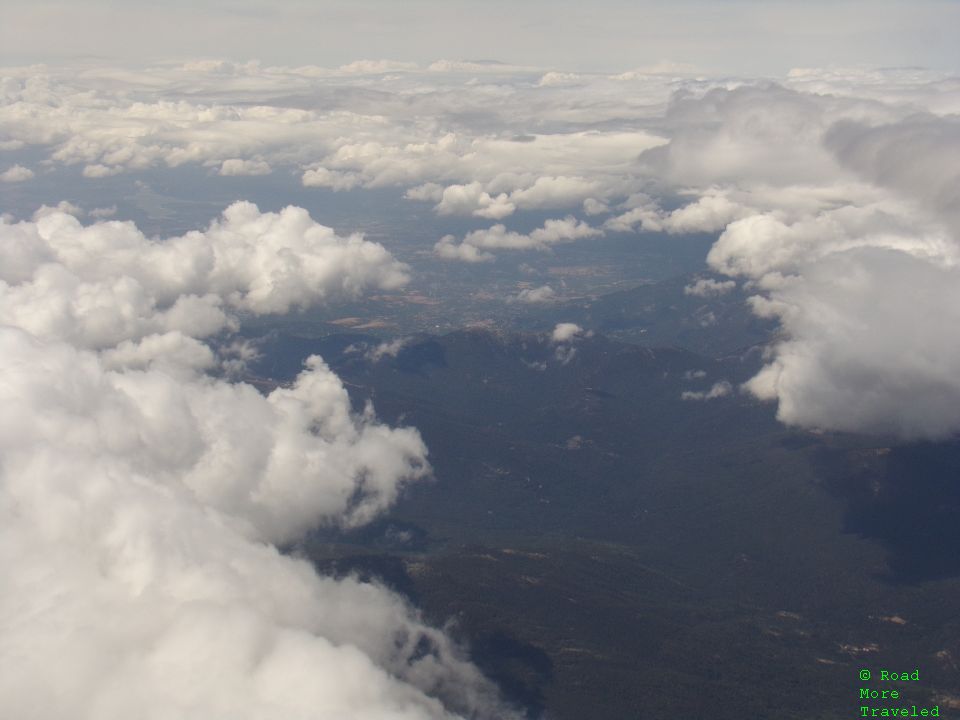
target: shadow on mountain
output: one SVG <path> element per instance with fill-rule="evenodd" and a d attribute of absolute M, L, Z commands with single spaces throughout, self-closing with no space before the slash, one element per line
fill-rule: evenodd
<path fill-rule="evenodd" d="M 845 458 L 845 476 L 831 480 L 831 487 L 845 498 L 844 531 L 880 541 L 888 553 L 889 574 L 884 578 L 887 582 L 911 584 L 960 575 L 960 443 L 922 443 L 899 447 L 852 451 Z"/>
<path fill-rule="evenodd" d="M 320 351 L 345 384 L 358 411 L 372 400 L 381 422 L 417 427 L 428 447 L 435 481 L 410 485 L 387 517 L 360 530 L 318 530 L 294 551 L 309 558 L 321 572 L 378 580 L 412 599 L 430 624 L 447 627 L 470 648 L 475 661 L 529 717 L 568 720 L 583 718 L 837 718 L 849 715 L 850 669 L 865 659 L 897 668 L 926 657 L 930 692 L 959 693 L 950 647 L 956 644 L 954 579 L 938 585 L 922 581 L 960 574 L 960 444 L 895 445 L 871 438 L 802 432 L 777 424 L 773 408 L 735 391 L 707 400 L 708 391 L 723 380 L 734 388 L 756 372 L 763 359 L 755 352 L 701 355 L 676 347 L 652 348 L 586 333 L 560 344 L 548 332 L 520 333 L 474 328 L 438 336 L 408 336 L 402 346 L 352 336 L 262 342 L 262 366 L 294 368 L 304 353 Z"/>
<path fill-rule="evenodd" d="M 434 340 L 427 340 L 404 347 L 399 350 L 393 363 L 394 367 L 403 372 L 421 374 L 432 368 L 443 368 L 447 366 L 445 349 L 440 343 Z"/>
<path fill-rule="evenodd" d="M 471 657 L 484 673 L 497 684 L 506 700 L 514 706 L 523 708 L 528 718 L 541 718 L 546 707 L 541 687 L 553 679 L 553 662 L 542 649 L 519 640 L 513 636 L 501 631 L 473 639 L 471 646 Z"/>

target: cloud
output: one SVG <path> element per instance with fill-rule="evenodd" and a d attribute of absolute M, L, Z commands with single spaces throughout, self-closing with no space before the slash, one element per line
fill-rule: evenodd
<path fill-rule="evenodd" d="M 258 176 L 270 174 L 272 170 L 270 166 L 267 162 L 260 160 L 246 160 L 239 158 L 231 158 L 223 161 L 219 170 L 219 175 L 224 176 Z"/>
<path fill-rule="evenodd" d="M 638 204 L 625 212 L 609 219 L 604 223 L 604 227 L 613 231 L 626 232 L 634 230 L 636 226 L 647 232 L 665 232 L 671 234 L 683 234 L 720 231 L 734 220 L 750 215 L 750 209 L 742 204 L 731 200 L 724 194 L 712 189 L 692 202 L 671 211 L 665 211 L 659 208 L 654 200 L 645 195 L 636 195 L 626 201 L 627 206 Z"/>
<path fill-rule="evenodd" d="M 83 209 L 73 203 L 64 200 L 59 202 L 56 206 L 41 205 L 33 214 L 33 220 L 36 221 L 43 217 L 53 214 L 59 213 L 63 213 L 78 217 L 83 214 Z"/>
<path fill-rule="evenodd" d="M 846 206 L 789 224 L 769 215 L 759 215 L 730 224 L 707 256 L 715 270 L 754 279 L 754 288 L 760 293 L 751 300 L 755 313 L 779 320 L 785 339 L 769 349 L 766 368 L 745 386 L 757 396 L 778 402 L 778 418 L 789 424 L 816 428 L 897 435 L 906 438 L 944 438 L 960 429 L 960 418 L 953 411 L 960 396 L 950 374 L 960 367 L 960 348 L 944 330 L 957 321 L 955 306 L 960 249 L 946 228 L 909 205 L 891 202 L 859 208 Z"/>
<path fill-rule="evenodd" d="M 571 177 L 539 177 L 530 185 L 516 187 L 522 180 L 500 176 L 486 185 L 477 181 L 466 185 L 454 184 L 444 188 L 434 209 L 440 215 L 470 215 L 492 219 L 501 219 L 513 214 L 517 209 L 539 209 L 567 207 L 582 203 L 591 202 L 590 208 L 596 209 L 600 203 L 590 196 L 602 190 L 598 183 Z M 427 199 L 429 185 L 408 194 L 411 199 Z M 493 195 L 487 190 L 493 187 L 514 187 L 510 192 L 503 192 Z"/>
<path fill-rule="evenodd" d="M 960 109 L 960 95 L 956 92 L 958 81 L 957 75 L 918 66 L 887 67 L 869 67 L 861 65 L 844 67 L 833 66 L 824 68 L 812 67 L 791 69 L 783 81 L 787 87 L 813 95 L 834 96 L 873 100 L 915 109 L 921 108 L 939 115 L 956 114 Z"/>
<path fill-rule="evenodd" d="M 778 418 L 790 425 L 894 435 L 912 439 L 946 437 L 960 430 L 960 385 L 956 380 L 960 365 L 960 346 L 948 329 L 960 320 L 958 313 L 960 277 L 955 265 L 945 266 L 899 250 L 875 247 L 863 247 L 839 252 L 804 268 L 803 275 L 769 291 L 769 297 L 755 300 L 756 312 L 779 319 L 787 339 L 770 348 L 767 366 L 746 385 L 756 396 L 778 402 Z"/>
<path fill-rule="evenodd" d="M 442 632 L 426 626 L 403 600 L 377 585 L 319 577 L 308 564 L 276 550 L 319 524 L 350 526 L 366 522 L 393 502 L 404 485 L 428 474 L 426 450 L 416 429 L 387 427 L 376 420 L 372 407 L 355 413 L 344 386 L 318 356 L 310 357 L 294 383 L 263 394 L 251 386 L 208 375 L 217 355 L 201 338 L 209 329 L 189 306 L 170 328 L 148 335 L 144 331 L 194 297 L 206 308 L 272 312 L 403 279 L 402 272 L 382 248 L 355 237 L 341 239 L 294 207 L 272 214 L 238 202 L 205 230 L 160 242 L 146 239 L 130 222 L 82 224 L 56 210 L 29 223 L 2 224 L 4 316 L 0 332 L 0 543 L 6 592 L 0 598 L 0 704 L 14 715 L 45 718 L 212 717 L 394 717 L 412 720 L 511 716 L 493 689 Z M 69 314 L 80 330 L 43 316 Z"/>
<path fill-rule="evenodd" d="M 727 293 L 736 287 L 736 281 L 719 281 L 709 278 L 701 278 L 692 283 L 684 287 L 684 294 L 702 297 L 720 296 Z"/>
<path fill-rule="evenodd" d="M 825 258 L 837 252 L 856 247 L 884 247 L 923 257 L 948 259 L 952 262 L 958 251 L 944 229 L 920 217 L 909 208 L 892 201 L 858 207 L 849 205 L 790 222 L 779 219 L 776 213 L 759 214 L 731 223 L 721 235 L 708 254 L 708 263 L 716 269 L 730 275 L 743 275 L 758 278 L 774 272 L 798 272 L 804 264 Z"/>
<path fill-rule="evenodd" d="M 302 184 L 306 187 L 325 187 L 337 191 L 346 190 L 350 190 L 361 184 L 362 180 L 357 174 L 348 172 L 332 171 L 321 167 L 305 171 L 302 176 Z"/>
<path fill-rule="evenodd" d="M 582 81 L 581 75 L 575 73 L 550 71 L 541 76 L 537 83 L 540 87 L 562 86 L 579 85 Z"/>
<path fill-rule="evenodd" d="M 437 183 L 426 183 L 408 189 L 403 196 L 408 200 L 441 202 L 443 195 L 444 187 Z"/>
<path fill-rule="evenodd" d="M 470 73 L 511 74 L 519 72 L 530 72 L 536 68 L 508 64 L 493 60 L 485 61 L 453 60 L 447 59 L 434 60 L 428 67 L 429 72 L 442 73 Z"/>
<path fill-rule="evenodd" d="M 457 243 L 455 237 L 451 235 L 446 235 L 434 245 L 434 254 L 441 259 L 450 260 L 456 260 L 469 263 L 490 262 L 494 260 L 495 256 L 491 253 L 481 251 L 477 246 L 466 243 Z"/>
<path fill-rule="evenodd" d="M 957 116 L 939 117 L 929 114 L 917 114 L 895 123 L 873 126 L 851 121 L 835 124 L 825 136 L 826 147 L 833 151 L 840 163 L 871 182 L 917 200 L 932 210 L 951 227 L 955 239 L 960 239 L 960 120 Z"/>
<path fill-rule="evenodd" d="M 593 336 L 593 331 L 584 331 L 582 327 L 574 323 L 557 323 L 550 336 L 551 342 L 555 345 L 554 352 L 554 357 L 561 365 L 566 366 L 577 356 L 577 349 L 574 345 L 575 341 L 583 337 L 589 337 Z"/>
<path fill-rule="evenodd" d="M 438 256 L 449 259 L 458 259 L 471 262 L 492 260 L 494 256 L 485 250 L 547 250 L 551 245 L 602 235 L 601 231 L 569 215 L 563 219 L 554 219 L 546 220 L 543 226 L 525 234 L 507 230 L 505 225 L 499 224 L 483 229 L 469 232 L 458 245 L 454 236 L 446 236 L 434 246 L 434 251 Z"/>
<path fill-rule="evenodd" d="M 124 340 L 115 347 L 103 351 L 101 357 L 104 367 L 111 370 L 132 369 L 161 369 L 167 373 L 179 377 L 192 375 L 190 371 L 203 371 L 213 369 L 217 364 L 217 357 L 208 345 L 179 331 L 172 331 L 161 334 L 150 335 L 137 340 Z"/>
<path fill-rule="evenodd" d="M 664 209 L 663 189 L 632 194 L 603 225 L 609 231 L 720 232 L 707 258 L 714 271 L 748 280 L 743 287 L 756 293 L 750 302 L 755 314 L 780 321 L 780 337 L 767 351 L 765 368 L 744 387 L 755 396 L 777 402 L 778 416 L 784 423 L 803 427 L 894 435 L 910 439 L 942 439 L 960 431 L 960 420 L 952 410 L 960 399 L 951 377 L 960 363 L 960 352 L 944 329 L 956 324 L 954 292 L 960 260 L 960 134 L 955 116 L 935 114 L 954 108 L 955 83 L 904 73 L 835 77 L 815 72 L 794 75 L 791 86 L 836 87 L 840 93 L 817 94 L 766 84 L 747 84 L 698 92 L 684 88 L 673 98 L 664 119 L 665 145 L 646 151 L 639 160 L 643 170 L 678 196 L 696 198 L 676 209 Z M 705 295 L 733 286 L 716 281 L 699 281 L 685 291 Z"/>
<path fill-rule="evenodd" d="M 412 337 L 402 337 L 381 343 L 370 349 L 365 353 L 365 357 L 372 362 L 376 363 L 385 357 L 397 357 L 400 351 L 412 341 Z"/>
<path fill-rule="evenodd" d="M 583 201 L 584 212 L 588 215 L 593 216 L 609 213 L 609 206 L 605 203 L 594 198 L 588 198 Z"/>
<path fill-rule="evenodd" d="M 262 213 L 251 203 L 238 202 L 232 205 L 204 231 L 162 241 L 147 239 L 132 223 L 111 221 L 84 226 L 74 217 L 62 212 L 48 213 L 34 222 L 0 223 L 0 321 L 21 327 L 39 337 L 63 339 L 82 347 L 100 348 L 157 333 L 180 331 L 194 337 L 205 337 L 231 326 L 231 312 L 242 311 L 259 315 L 277 313 L 334 299 L 356 296 L 368 288 L 395 289 L 407 281 L 406 269 L 381 246 L 356 235 L 341 239 L 329 228 L 315 223 L 302 208 L 288 207 L 278 213 Z"/>
<path fill-rule="evenodd" d="M 446 204 L 432 197 L 440 213 L 471 214 L 497 220 L 517 209 L 564 208 L 592 197 L 598 201 L 636 191 L 643 182 L 633 176 L 637 155 L 666 141 L 641 122 L 653 102 L 664 102 L 672 90 L 669 77 L 637 81 L 625 101 L 623 83 L 588 75 L 573 104 L 565 88 L 536 88 L 525 69 L 495 64 L 444 63 L 427 70 L 387 61 L 360 61 L 335 70 L 316 67 L 267 67 L 257 63 L 205 61 L 132 70 L 92 65 L 80 72 L 74 68 L 6 69 L 0 128 L 11 141 L 38 149 L 56 166 L 81 166 L 84 177 L 98 179 L 121 173 L 194 164 L 218 169 L 221 174 L 246 174 L 299 169 L 304 186 L 335 189 L 400 187 L 416 199 L 420 186 L 452 188 Z M 488 80 L 451 87 L 445 75 L 466 71 Z M 455 190 L 467 186 L 471 198 L 454 203 Z"/>
<path fill-rule="evenodd" d="M 587 198 L 593 196 L 600 189 L 597 183 L 577 177 L 557 176 L 540 176 L 531 186 L 514 191 L 510 196 L 510 200 L 520 207 L 527 209 L 538 209 L 564 207 L 580 203 Z"/>
<path fill-rule="evenodd" d="M 124 170 L 123 166 L 117 165 L 109 166 L 99 163 L 85 165 L 83 169 L 82 176 L 91 179 L 95 179 L 113 176 L 119 174 Z"/>
<path fill-rule="evenodd" d="M 662 219 L 662 228 L 668 232 L 676 234 L 681 234 L 699 232 L 714 232 L 723 229 L 731 222 L 747 214 L 744 208 L 721 194 L 702 196 L 695 201 L 671 212 Z"/>
<path fill-rule="evenodd" d="M 707 401 L 726 397 L 732 394 L 733 390 L 731 385 L 728 381 L 725 380 L 714 383 L 708 391 L 685 391 L 681 393 L 681 399 L 685 401 Z"/>
<path fill-rule="evenodd" d="M 12 166 L 0 174 L 0 182 L 13 183 L 24 182 L 34 177 L 34 172 L 26 167 L 17 164 Z"/>
<path fill-rule="evenodd" d="M 574 323 L 558 323 L 555 327 L 551 334 L 551 340 L 555 343 L 563 343 L 571 341 L 584 333 L 583 328 Z"/>
<path fill-rule="evenodd" d="M 17 329 L 0 332 L 5 376 L 3 447 L 3 550 L 7 596 L 0 602 L 6 659 L 16 649 L 16 664 L 4 662 L 0 699 L 11 712 L 39 717 L 123 717 L 149 710 L 148 715 L 230 712 L 233 717 L 325 712 L 358 716 L 446 717 L 439 702 L 424 695 L 462 682 L 465 693 L 490 691 L 441 634 L 422 625 L 397 597 L 375 587 L 318 578 L 305 563 L 282 556 L 261 541 L 289 536 L 298 526 L 334 517 L 360 489 L 357 520 L 373 509 L 366 494 L 393 487 L 394 460 L 422 452 L 418 437 L 348 419 L 341 399 L 329 405 L 329 391 L 346 394 L 319 366 L 311 367 L 291 390 L 264 398 L 248 386 L 199 380 L 186 384 L 158 372 L 116 374 L 102 370 L 94 355 L 57 343 L 40 343 Z M 425 658 L 416 644 L 435 648 Z"/>
<path fill-rule="evenodd" d="M 652 75 L 664 75 L 672 77 L 687 75 L 697 72 L 697 68 L 691 64 L 678 62 L 669 60 L 661 60 L 649 65 L 637 68 L 613 76 L 613 79 L 621 81 L 630 81 L 640 79 L 647 79 Z"/>
<path fill-rule="evenodd" d="M 512 214 L 516 209 L 516 205 L 509 201 L 507 193 L 501 193 L 494 197 L 482 189 L 482 184 L 477 182 L 466 185 L 451 185 L 442 190 L 439 201 L 434 208 L 438 215 L 469 214 L 490 219 L 501 219 Z M 424 196 L 425 192 L 411 194 L 410 197 Z"/>
<path fill-rule="evenodd" d="M 863 116 L 863 103 L 812 96 L 772 84 L 747 84 L 731 89 L 713 88 L 701 97 L 678 92 L 664 117 L 671 135 L 669 144 L 646 151 L 641 159 L 648 171 L 674 185 L 702 187 L 719 184 L 766 183 L 776 185 L 827 182 L 843 173 L 834 158 L 822 145 L 823 135 L 833 122 L 846 117 Z M 895 115 L 879 106 L 871 109 L 874 115 Z"/>
<path fill-rule="evenodd" d="M 340 66 L 340 72 L 363 74 L 377 74 L 410 71 L 417 70 L 419 66 L 415 63 L 383 59 L 378 60 L 359 60 Z"/>
<path fill-rule="evenodd" d="M 524 303 L 536 304 L 552 302 L 556 297 L 556 293 L 553 288 L 548 285 L 544 285 L 536 288 L 526 288 L 521 290 L 516 297 L 516 301 Z"/>
<path fill-rule="evenodd" d="M 446 214 L 474 214 L 494 204 L 503 205 L 509 202 L 517 209 L 558 208 L 578 204 L 589 197 L 599 198 L 618 194 L 638 183 L 625 177 L 638 154 L 663 143 L 663 139 L 647 131 L 619 132 L 557 132 L 501 138 L 457 124 L 456 130 L 404 142 L 388 141 L 395 129 L 389 126 L 380 128 L 377 140 L 358 141 L 347 138 L 337 139 L 338 148 L 322 160 L 324 168 L 350 174 L 363 187 L 442 185 L 451 188 L 451 193 L 437 211 Z M 496 212 L 507 213 L 505 206 Z"/>
<path fill-rule="evenodd" d="M 5 143 L 31 148 L 54 176 L 64 166 L 83 168 L 88 176 L 192 165 L 229 168 L 233 162 L 267 164 L 274 172 L 299 174 L 304 185 L 334 190 L 392 188 L 412 202 L 430 202 L 441 225 L 453 217 L 481 217 L 495 224 L 457 237 L 438 227 L 436 257 L 469 262 L 491 262 L 501 250 L 549 249 L 555 243 L 598 236 L 605 232 L 717 233 L 709 258 L 713 270 L 739 279 L 756 296 L 752 308 L 780 321 L 783 340 L 795 343 L 785 364 L 796 369 L 796 358 L 817 353 L 811 364 L 821 375 L 785 372 L 786 381 L 749 386 L 780 404 L 784 421 L 819 427 L 900 428 L 898 402 L 875 402 L 876 415 L 858 421 L 827 418 L 827 411 L 813 412 L 814 382 L 827 386 L 841 382 L 831 374 L 843 340 L 835 348 L 818 342 L 812 324 L 791 319 L 822 311 L 840 324 L 862 322 L 891 340 L 874 348 L 889 355 L 889 374 L 882 376 L 884 361 L 855 353 L 844 364 L 848 381 L 857 362 L 865 374 L 878 373 L 890 389 L 904 377 L 913 377 L 919 398 L 925 396 L 919 371 L 902 377 L 895 347 L 911 330 L 892 319 L 886 326 L 874 318 L 876 310 L 844 301 L 819 281 L 844 262 L 852 278 L 864 278 L 863 293 L 881 293 L 871 249 L 902 259 L 905 271 L 921 277 L 916 262 L 950 273 L 956 263 L 960 228 L 956 113 L 960 112 L 957 78 L 914 68 L 794 70 L 781 83 L 692 73 L 690 68 L 664 64 L 625 73 L 566 72 L 485 62 L 444 61 L 418 68 L 388 61 L 362 61 L 336 69 L 221 62 L 160 65 L 141 71 L 86 64 L 83 68 L 12 68 L 5 71 L 0 102 L 0 133 Z M 177 291 L 178 310 L 137 272 L 122 273 L 124 280 L 80 277 L 60 260 L 26 284 L 5 316 L 40 333 L 90 347 L 181 331 L 190 336 L 224 329 L 255 295 L 252 286 L 220 287 L 209 277 L 196 290 Z M 522 231 L 509 220 L 521 212 L 557 209 L 556 217 L 532 232 Z M 296 304 L 282 299 L 301 295 L 295 281 L 267 292 L 279 312 Z M 604 222 L 597 228 L 565 215 L 580 209 Z M 913 296 L 906 284 L 888 286 L 909 307 Z M 691 284 L 690 292 L 717 292 L 728 283 Z M 945 414 L 939 427 L 921 431 L 939 437 L 951 430 Z M 771 368 L 788 346 L 778 344 L 767 357 Z M 40 298 L 49 291 L 63 302 L 43 305 Z M 904 422 L 902 432 L 917 435 L 916 422 Z M 136 308 L 125 316 L 116 307 Z"/>

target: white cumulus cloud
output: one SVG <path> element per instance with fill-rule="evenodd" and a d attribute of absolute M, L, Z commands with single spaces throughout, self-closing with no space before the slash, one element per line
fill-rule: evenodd
<path fill-rule="evenodd" d="M 224 160 L 220 167 L 219 172 L 220 176 L 258 176 L 270 174 L 272 170 L 269 164 L 263 160 L 259 160 L 235 158 Z"/>
<path fill-rule="evenodd" d="M 935 439 L 954 436 L 960 429 L 960 393 L 954 379 L 960 372 L 960 350 L 947 328 L 956 326 L 956 291 L 960 261 L 960 127 L 951 112 L 958 106 L 956 81 L 933 78 L 921 71 L 834 74 L 807 70 L 790 76 L 791 88 L 759 83 L 676 94 L 663 120 L 669 143 L 643 153 L 641 166 L 679 194 L 698 199 L 667 212 L 655 198 L 637 193 L 620 206 L 621 213 L 605 222 L 606 229 L 672 232 L 720 232 L 707 258 L 713 270 L 745 281 L 754 313 L 780 322 L 779 338 L 767 351 L 765 368 L 744 387 L 755 396 L 776 402 L 778 417 L 785 423 L 806 427 Z M 728 281 L 700 281 L 687 287 L 688 294 L 713 294 L 730 286 Z"/>
<path fill-rule="evenodd" d="M 602 231 L 571 216 L 561 219 L 547 219 L 543 226 L 534 230 L 528 234 L 507 230 L 506 225 L 498 224 L 485 229 L 472 231 L 466 234 L 461 242 L 457 244 L 455 236 L 445 236 L 435 246 L 434 251 L 439 257 L 473 262 L 493 260 L 494 256 L 488 250 L 548 250 L 552 245 L 603 235 Z"/>
<path fill-rule="evenodd" d="M 206 229 L 163 241 L 148 240 L 132 223 L 100 222 L 87 226 L 57 210 L 29 222 L 0 224 L 3 296 L 0 329 L 0 545 L 5 590 L 0 596 L 0 703 L 11 716 L 36 718 L 309 717 L 440 719 L 463 716 L 511 717 L 490 686 L 442 632 L 426 626 L 403 600 L 376 585 L 319 577 L 306 562 L 281 554 L 276 548 L 320 524 L 351 526 L 368 521 L 392 503 L 404 485 L 429 472 L 423 441 L 413 428 L 390 428 L 376 421 L 372 408 L 356 413 L 340 380 L 314 355 L 292 385 L 263 394 L 251 386 L 207 375 L 217 358 L 202 336 L 223 327 L 226 311 L 273 312 L 404 280 L 403 270 L 381 247 L 354 237 L 340 238 L 295 207 L 271 214 L 239 202 Z"/>
<path fill-rule="evenodd" d="M 19 326 L 40 337 L 64 339 L 83 347 L 106 347 L 154 333 L 181 331 L 196 338 L 211 335 L 230 325 L 230 312 L 278 313 L 332 299 L 355 296 L 367 288 L 395 289 L 407 281 L 406 269 L 381 246 L 356 235 L 344 238 L 313 221 L 302 208 L 288 207 L 278 213 L 262 213 L 251 203 L 237 202 L 205 230 L 160 242 L 146 238 L 132 223 L 112 221 L 83 226 L 73 215 L 54 211 L 33 222 L 0 223 L 0 322 Z"/>
<path fill-rule="evenodd" d="M 35 175 L 33 170 L 18 164 L 10 167 L 0 174 L 0 182 L 13 183 L 23 182 L 32 179 Z"/>
<path fill-rule="evenodd" d="M 556 297 L 556 292 L 550 285 L 544 285 L 534 288 L 524 288 L 517 294 L 516 299 L 518 302 L 534 304 L 552 302 Z"/>
<path fill-rule="evenodd" d="M 727 293 L 736 287 L 736 282 L 731 280 L 727 281 L 719 281 L 709 278 L 701 278 L 684 287 L 684 294 L 702 297 L 720 296 Z"/>
<path fill-rule="evenodd" d="M 709 390 L 703 391 L 685 391 L 681 393 L 681 399 L 685 401 L 707 401 L 726 397 L 732 394 L 733 390 L 732 386 L 728 381 L 724 380 L 713 384 Z"/>
<path fill-rule="evenodd" d="M 583 328 L 574 323 L 565 322 L 557 324 L 551 334 L 551 340 L 555 343 L 562 343 L 569 342 L 575 338 L 583 334 Z"/>

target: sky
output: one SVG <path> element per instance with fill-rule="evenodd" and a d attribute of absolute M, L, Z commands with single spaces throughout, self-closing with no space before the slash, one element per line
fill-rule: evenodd
<path fill-rule="evenodd" d="M 689 64 L 712 74 L 779 75 L 794 67 L 840 65 L 919 66 L 956 71 L 960 41 L 960 4 L 953 0 L 854 0 L 797 2 L 782 0 L 602 0 L 586 3 L 569 0 L 497 0 L 327 1 L 233 2 L 214 1 L 149 3 L 138 0 L 80 0 L 69 2 L 3 0 L 0 58 L 7 63 L 36 62 L 94 56 L 117 62 L 196 58 L 258 59 L 268 64 L 338 66 L 361 58 L 384 58 L 425 63 L 440 59 L 490 60 L 566 70 L 613 72 L 667 61 Z"/>
<path fill-rule="evenodd" d="M 0 8 L 0 446 L 0 708 L 9 716 L 56 719 L 338 717 L 413 720 L 515 716 L 448 634 L 425 623 L 416 608 L 381 586 L 318 575 L 308 564 L 278 550 L 317 526 L 357 527 L 387 512 L 409 485 L 431 478 L 430 452 L 416 428 L 382 424 L 374 407 L 354 408 L 342 382 L 319 357 L 307 358 L 296 382 L 264 393 L 241 379 L 257 348 L 237 335 L 242 317 L 271 317 L 403 289 L 428 261 L 442 267 L 492 266 L 519 274 L 560 245 L 659 233 L 666 240 L 708 235 L 713 244 L 688 292 L 705 298 L 743 288 L 753 313 L 778 324 L 756 376 L 738 387 L 723 378 L 676 399 L 716 403 L 742 398 L 769 404 L 784 425 L 914 441 L 954 439 L 960 431 L 960 90 L 956 72 L 960 2 L 403 2 L 2 2 Z M 187 170 L 202 178 L 201 188 L 289 188 L 331 196 L 385 193 L 416 210 L 428 239 L 416 261 L 402 262 L 392 253 L 390 213 L 375 218 L 388 240 L 375 241 L 286 201 L 265 209 L 242 197 L 213 208 L 200 190 L 188 218 L 160 215 L 165 232 L 147 231 L 129 201 L 181 180 Z M 554 331 L 557 364 L 573 362 L 573 342 L 593 330 L 561 322 Z M 555 303 L 562 290 L 545 283 L 503 301 Z M 374 363 L 400 345 L 387 343 L 367 359 Z"/>

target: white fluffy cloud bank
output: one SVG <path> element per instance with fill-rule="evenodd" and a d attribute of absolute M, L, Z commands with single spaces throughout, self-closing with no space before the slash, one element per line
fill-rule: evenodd
<path fill-rule="evenodd" d="M 803 426 L 926 437 L 945 437 L 960 431 L 960 420 L 926 400 L 940 392 L 960 408 L 953 381 L 960 359 L 944 336 L 952 336 L 952 285 L 960 239 L 960 84 L 956 77 L 917 69 L 797 69 L 778 82 L 706 76 L 670 64 L 614 74 L 448 61 L 428 65 L 368 60 L 333 69 L 209 61 L 155 66 L 146 72 L 96 66 L 9 68 L 0 79 L 0 148 L 31 151 L 45 183 L 61 172 L 94 184 L 119 173 L 140 173 L 191 164 L 210 169 L 211 182 L 239 183 L 212 175 L 285 174 L 320 192 L 391 188 L 432 213 L 438 258 L 473 263 L 490 262 L 510 250 L 545 250 L 562 243 L 620 233 L 717 234 L 709 264 L 755 296 L 753 308 L 781 322 L 780 342 L 769 350 L 767 370 L 748 388 L 777 404 L 782 421 Z M 229 325 L 231 311 L 280 312 L 306 298 L 323 299 L 301 283 L 298 266 L 312 262 L 304 248 L 290 256 L 267 253 L 275 271 L 251 284 L 218 259 L 235 288 L 223 285 L 224 270 L 207 270 L 202 258 L 180 258 L 191 287 L 173 288 L 173 299 L 163 294 L 162 266 L 124 273 L 122 282 L 87 276 L 62 258 L 48 264 L 41 248 L 35 278 L 0 298 L 1 315 L 39 335 L 100 348 L 130 334 L 130 342 L 176 330 L 195 338 Z M 687 292 L 705 297 L 728 291 L 731 280 L 693 282 Z M 448 234 L 455 218 L 481 218 L 490 224 L 482 229 Z M 520 231 L 513 218 L 547 211 L 541 228 Z M 51 292 L 63 300 L 34 313 L 36 299 Z M 340 274 L 357 279 L 346 268 L 363 251 L 345 251 Z M 25 171 L 10 169 L 8 180 L 28 180 Z M 856 339 L 863 328 L 871 328 L 870 342 Z M 114 308 L 130 305 L 138 311 L 119 315 Z M 222 232 L 205 231 L 218 247 Z M 845 395 L 842 406 L 825 401 Z"/>
<path fill-rule="evenodd" d="M 21 165 L 13 165 L 0 174 L 0 182 L 11 183 L 23 182 L 32 179 L 35 175 L 33 171 Z"/>
<path fill-rule="evenodd" d="M 335 70 L 318 67 L 263 67 L 259 63 L 203 62 L 158 66 L 141 73 L 100 66 L 78 73 L 75 68 L 8 68 L 0 71 L 0 142 L 39 150 L 53 167 L 79 167 L 83 177 L 93 181 L 119 174 L 196 164 L 222 176 L 295 174 L 304 186 L 336 190 L 393 187 L 406 189 L 408 198 L 432 202 L 438 215 L 471 215 L 499 221 L 519 210 L 567 207 L 618 193 L 635 182 L 629 177 L 636 155 L 665 142 L 657 132 L 641 127 L 622 127 L 624 120 L 650 115 L 650 106 L 663 106 L 671 90 L 669 78 L 642 75 L 631 81 L 600 76 L 583 92 L 532 85 L 541 74 L 521 67 L 441 62 L 425 70 L 406 64 L 364 60 Z M 485 76 L 485 82 L 465 82 L 464 73 Z M 10 181 L 26 179 L 23 168 L 10 174 Z M 592 126 L 607 120 L 612 127 L 598 131 Z"/>
<path fill-rule="evenodd" d="M 471 262 L 491 261 L 496 257 L 489 250 L 546 250 L 556 244 L 571 242 L 576 240 L 601 236 L 603 232 L 571 216 L 561 219 L 552 219 L 545 221 L 544 225 L 527 234 L 507 230 L 506 225 L 500 224 L 467 233 L 461 242 L 457 243 L 455 237 L 448 235 L 437 242 L 434 248 L 436 255 L 441 258 Z"/>
<path fill-rule="evenodd" d="M 755 313 L 780 320 L 782 337 L 767 350 L 767 366 L 745 387 L 758 397 L 776 402 L 781 421 L 806 427 L 893 435 L 909 439 L 953 437 L 960 429 L 960 344 L 957 339 L 960 275 L 960 163 L 960 134 L 956 117 L 916 113 L 914 108 L 833 97 L 800 97 L 775 88 L 766 102 L 762 93 L 733 100 L 719 95 L 709 104 L 710 122 L 680 131 L 677 148 L 668 147 L 653 158 L 668 175 L 672 173 L 713 186 L 729 183 L 734 174 L 743 179 L 727 192 L 743 209 L 724 229 L 707 258 L 716 271 L 747 279 L 757 295 L 751 300 Z M 776 149 L 784 126 L 795 139 Z M 693 103 L 685 109 L 691 118 L 705 111 Z M 790 123 L 783 124 L 782 115 L 790 106 L 796 107 Z M 750 118 L 751 138 L 736 133 Z M 770 162 L 761 159 L 765 144 L 771 145 Z M 691 292 L 713 288 L 693 286 Z M 730 152 L 745 146 L 747 153 Z"/>
<path fill-rule="evenodd" d="M 201 338 L 228 327 L 231 311 L 272 312 L 404 281 L 403 270 L 383 248 L 357 237 L 339 238 L 294 207 L 274 215 L 237 203 L 207 229 L 164 241 L 147 240 L 131 223 L 99 222 L 86 226 L 56 209 L 31 222 L 1 225 L 0 408 L 0 555 L 4 569 L 0 600 L 0 705 L 10 716 L 37 718 L 212 718 L 318 717 L 419 719 L 478 715 L 505 716 L 490 686 L 440 631 L 425 626 L 400 598 L 374 585 L 319 577 L 306 562 L 280 554 L 275 547 L 320 524 L 353 525 L 366 522 L 393 502 L 404 484 L 427 474 L 426 450 L 416 430 L 382 426 L 370 410 L 356 414 L 339 379 L 315 356 L 294 383 L 268 393 L 204 373 L 218 359 Z"/>
<path fill-rule="evenodd" d="M 285 313 L 294 308 L 356 295 L 369 288 L 393 289 L 407 282 L 406 268 L 379 245 L 356 235 L 341 239 L 329 228 L 315 223 L 302 208 L 288 207 L 278 213 L 261 213 L 254 204 L 239 202 L 232 205 L 206 229 L 159 242 L 146 238 L 132 223 L 115 221 L 83 226 L 77 218 L 64 212 L 49 212 L 32 222 L 0 223 L 0 322 L 21 327 L 39 337 L 62 339 L 82 347 L 102 348 L 154 334 L 178 331 L 195 338 L 210 336 L 231 324 L 230 312 L 243 311 L 258 314 Z"/>

